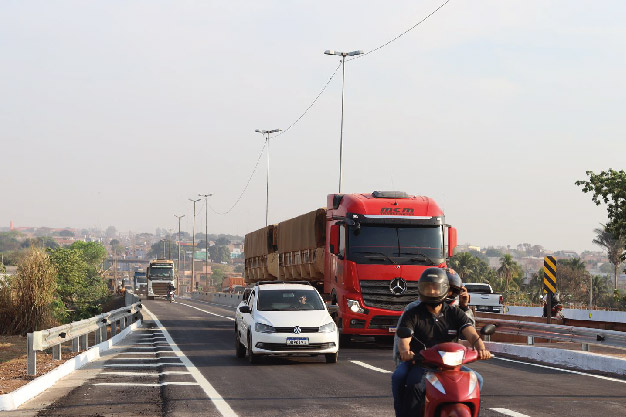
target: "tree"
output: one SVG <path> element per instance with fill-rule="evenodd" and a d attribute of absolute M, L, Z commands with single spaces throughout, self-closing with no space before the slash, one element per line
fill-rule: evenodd
<path fill-rule="evenodd" d="M 69 230 L 63 230 L 59 232 L 58 235 L 62 237 L 73 237 L 75 236 L 74 232 L 73 232 Z"/>
<path fill-rule="evenodd" d="M 469 252 L 462 252 L 453 256 L 450 260 L 450 267 L 454 269 L 459 275 L 464 282 L 470 277 L 476 277 L 478 270 L 478 259 Z"/>
<path fill-rule="evenodd" d="M 230 250 L 225 246 L 214 245 L 209 247 L 209 257 L 215 262 L 229 262 L 231 259 L 230 254 Z"/>
<path fill-rule="evenodd" d="M 580 180 L 575 182 L 576 185 L 583 186 L 583 193 L 593 192 L 592 200 L 597 206 L 603 203 L 607 205 L 607 213 L 609 221 L 606 226 L 613 235 L 617 237 L 626 238 L 626 172 L 623 170 L 618 171 L 610 169 L 607 171 L 602 171 L 597 174 L 592 171 L 586 171 L 586 175 L 590 178 L 587 180 Z"/>
<path fill-rule="evenodd" d="M 626 259 L 626 238 L 616 238 L 614 234 L 604 225 L 600 228 L 593 229 L 597 237 L 591 242 L 606 249 L 609 261 L 614 267 L 614 289 L 617 289 L 618 277 L 618 271 L 619 265 Z"/>
<path fill-rule="evenodd" d="M 500 259 L 500 266 L 497 271 L 500 275 L 500 276 L 505 278 L 506 282 L 505 288 L 505 292 L 508 292 L 511 279 L 516 272 L 521 269 L 517 263 L 510 254 L 504 254 Z"/>
<path fill-rule="evenodd" d="M 110 238 L 114 238 L 117 234 L 117 229 L 113 226 L 108 226 L 105 232 L 106 237 Z"/>
<path fill-rule="evenodd" d="M 216 246 L 217 245 L 226 246 L 230 244 L 231 243 L 230 240 L 223 236 L 219 236 L 215 241 Z"/>
<path fill-rule="evenodd" d="M 589 293 L 591 282 L 591 276 L 585 267 L 585 264 L 578 258 L 572 259 L 559 259 L 557 262 L 557 269 L 556 273 L 557 281 L 557 289 L 561 294 L 561 299 L 565 302 L 572 302 L 587 305 L 589 298 Z"/>

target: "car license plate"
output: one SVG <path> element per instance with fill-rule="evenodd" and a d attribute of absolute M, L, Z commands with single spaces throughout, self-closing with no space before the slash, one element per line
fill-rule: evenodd
<path fill-rule="evenodd" d="M 286 344 L 289 345 L 308 345 L 309 343 L 309 338 L 305 337 L 293 337 L 291 338 L 287 338 L 286 340 Z"/>
<path fill-rule="evenodd" d="M 389 327 L 388 329 L 389 333 L 394 333 L 396 332 L 396 328 L 394 327 Z"/>

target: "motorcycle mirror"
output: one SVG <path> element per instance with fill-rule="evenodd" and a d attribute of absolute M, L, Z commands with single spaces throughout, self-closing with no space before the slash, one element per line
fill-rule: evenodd
<path fill-rule="evenodd" d="M 496 326 L 493 324 L 486 324 L 481 328 L 480 333 L 483 335 L 490 335 L 494 334 L 496 330 Z"/>
<path fill-rule="evenodd" d="M 413 333 L 414 332 L 410 329 L 406 327 L 401 327 L 396 330 L 396 335 L 400 338 L 408 338 L 412 337 Z"/>

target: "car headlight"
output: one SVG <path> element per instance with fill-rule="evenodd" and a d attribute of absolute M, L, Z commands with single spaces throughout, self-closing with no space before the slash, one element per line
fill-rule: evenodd
<path fill-rule="evenodd" d="M 360 305 L 359 301 L 355 300 L 347 299 L 347 306 L 351 311 L 355 313 L 359 313 L 363 314 L 365 311 Z"/>
<path fill-rule="evenodd" d="M 331 333 L 336 331 L 336 327 L 335 323 L 331 321 L 331 322 L 325 324 L 319 328 L 319 332 L 324 333 Z"/>
<path fill-rule="evenodd" d="M 448 352 L 443 351 L 439 351 L 440 356 L 442 357 L 442 361 L 445 365 L 452 366 L 458 366 L 462 364 L 465 353 L 464 351 Z"/>
<path fill-rule="evenodd" d="M 261 333 L 274 333 L 275 331 L 274 327 L 270 325 L 262 323 L 255 323 L 255 331 Z"/>

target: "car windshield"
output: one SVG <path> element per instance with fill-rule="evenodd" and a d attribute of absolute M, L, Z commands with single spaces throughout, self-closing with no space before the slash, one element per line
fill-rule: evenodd
<path fill-rule="evenodd" d="M 348 259 L 361 264 L 391 264 L 414 265 L 439 265 L 443 260 L 443 235 L 441 226 L 402 226 L 376 225 L 360 225 L 360 227 L 349 227 L 348 232 Z"/>
<path fill-rule="evenodd" d="M 314 290 L 259 290 L 257 309 L 260 311 L 289 311 L 312 310 L 324 310 L 325 307 L 318 293 Z"/>

